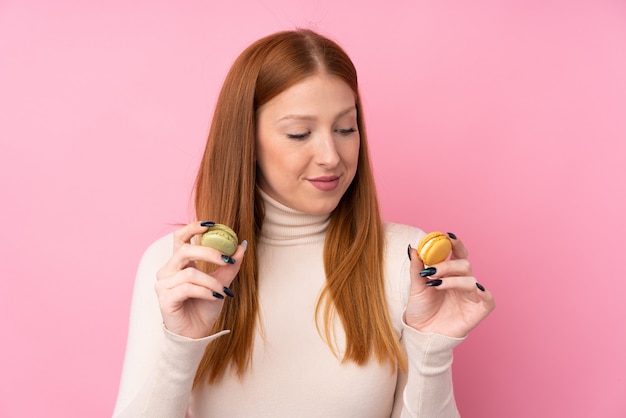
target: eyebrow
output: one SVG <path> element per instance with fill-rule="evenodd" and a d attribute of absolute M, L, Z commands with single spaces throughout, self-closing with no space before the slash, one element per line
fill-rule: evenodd
<path fill-rule="evenodd" d="M 314 116 L 310 115 L 288 114 L 278 119 L 278 122 L 285 120 L 291 119 L 302 120 L 314 120 L 317 118 Z M 338 113 L 335 118 L 339 118 L 353 111 L 357 112 L 356 111 L 356 106 L 351 106 Z"/>

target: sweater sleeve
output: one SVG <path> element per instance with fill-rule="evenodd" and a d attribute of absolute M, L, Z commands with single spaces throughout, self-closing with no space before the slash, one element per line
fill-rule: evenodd
<path fill-rule="evenodd" d="M 410 418 L 425 417 L 451 418 L 460 416 L 455 403 L 451 369 L 453 357 L 452 349 L 464 339 L 462 338 L 454 338 L 432 333 L 422 333 L 404 324 L 401 342 L 406 351 L 408 360 L 408 369 L 406 374 L 400 372 L 399 374 L 395 405 L 392 417 Z"/>
<path fill-rule="evenodd" d="M 127 345 L 117 399 L 113 414 L 115 418 L 140 417 L 184 417 L 186 412 L 197 367 L 204 353 L 206 346 L 214 339 L 229 332 L 224 331 L 202 339 L 191 339 L 173 334 L 164 328 L 154 287 L 157 271 L 167 260 L 171 253 L 172 236 L 168 236 L 156 241 L 144 254 L 138 268 L 132 299 Z"/>
<path fill-rule="evenodd" d="M 406 354 L 408 362 L 407 372 L 398 371 L 398 376 L 392 418 L 446 418 L 459 416 L 454 397 L 452 375 L 453 348 L 461 342 L 464 338 L 455 338 L 433 333 L 422 333 L 408 326 L 404 320 L 404 315 L 410 292 L 410 261 L 407 255 L 407 246 L 409 242 L 414 248 L 425 233 L 417 228 L 398 224 L 387 224 L 387 265 L 388 287 L 391 315 L 400 339 L 400 343 Z"/>

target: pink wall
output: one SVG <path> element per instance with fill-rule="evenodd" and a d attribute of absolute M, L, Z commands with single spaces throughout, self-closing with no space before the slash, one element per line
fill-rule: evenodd
<path fill-rule="evenodd" d="M 312 27 L 338 40 L 350 52 L 359 69 L 381 198 L 386 219 L 456 232 L 469 246 L 476 276 L 497 295 L 497 311 L 456 350 L 455 374 L 458 404 L 465 417 L 626 417 L 626 282 L 622 269 L 626 221 L 626 4 L 617 0 L 561 1 L 404 1 L 381 10 L 378 2 L 295 1 L 287 0 L 204 2 L 105 1 L 0 1 L 0 225 L 4 238 L 0 255 L 0 310 L 3 355 L 0 364 L 0 417 L 107 417 L 112 412 L 123 355 L 133 274 L 140 255 L 149 242 L 189 219 L 189 193 L 217 91 L 229 65 L 243 47 L 264 34 L 297 26 Z"/>

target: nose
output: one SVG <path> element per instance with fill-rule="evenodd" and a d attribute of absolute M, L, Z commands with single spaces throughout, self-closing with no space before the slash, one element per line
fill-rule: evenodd
<path fill-rule="evenodd" d="M 339 163 L 341 159 L 335 139 L 332 132 L 320 136 L 316 145 L 315 160 L 317 164 L 329 168 L 336 167 Z"/>

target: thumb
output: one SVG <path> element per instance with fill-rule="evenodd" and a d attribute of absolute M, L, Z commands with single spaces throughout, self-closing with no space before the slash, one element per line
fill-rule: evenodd
<path fill-rule="evenodd" d="M 420 272 L 424 269 L 424 265 L 422 261 L 419 257 L 416 249 L 409 244 L 408 249 L 408 255 L 410 262 L 410 271 L 411 281 L 415 284 L 421 284 L 424 288 L 426 282 L 423 277 L 420 276 Z"/>

